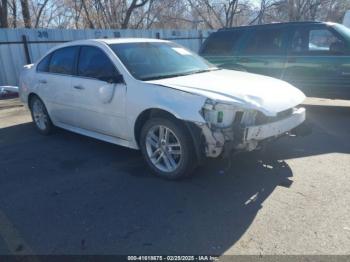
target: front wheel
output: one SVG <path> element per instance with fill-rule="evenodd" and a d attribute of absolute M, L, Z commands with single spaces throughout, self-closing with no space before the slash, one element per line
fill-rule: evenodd
<path fill-rule="evenodd" d="M 177 120 L 171 120 L 164 118 L 155 118 L 147 121 L 141 130 L 140 143 L 141 150 L 146 161 L 153 172 L 157 175 L 164 178 L 172 180 L 182 178 L 191 173 L 196 165 L 195 154 L 191 137 L 183 124 Z"/>

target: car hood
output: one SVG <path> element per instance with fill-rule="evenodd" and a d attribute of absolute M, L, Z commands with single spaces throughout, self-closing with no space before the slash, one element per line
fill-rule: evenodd
<path fill-rule="evenodd" d="M 264 114 L 272 116 L 284 110 L 294 107 L 304 101 L 305 95 L 298 89 L 284 81 L 277 79 L 260 75 L 237 71 L 221 69 L 208 72 L 157 80 L 147 81 L 149 83 L 170 87 L 183 91 L 204 96 L 213 100 L 224 103 L 232 104 L 249 109 L 255 109 L 263 112 Z"/>

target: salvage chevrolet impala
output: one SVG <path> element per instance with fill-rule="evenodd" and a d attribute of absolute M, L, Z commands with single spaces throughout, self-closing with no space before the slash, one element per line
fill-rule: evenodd
<path fill-rule="evenodd" d="M 20 99 L 29 106 L 34 123 L 41 134 L 49 134 L 55 126 L 105 141 L 135 149 L 140 149 L 149 167 L 155 174 L 168 179 L 177 179 L 191 173 L 194 168 L 207 157 L 216 158 L 223 155 L 229 155 L 233 152 L 250 151 L 260 148 L 266 142 L 289 133 L 305 120 L 305 108 L 296 108 L 306 98 L 302 92 L 286 82 L 272 78 L 248 73 L 216 68 L 205 60 L 180 45 L 167 41 L 151 39 L 98 39 L 72 42 L 55 47 L 36 63 L 25 66 L 20 77 Z"/>

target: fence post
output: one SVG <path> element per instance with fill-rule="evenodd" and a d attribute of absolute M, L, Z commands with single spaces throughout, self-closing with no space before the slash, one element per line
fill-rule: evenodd
<path fill-rule="evenodd" d="M 27 38 L 25 35 L 22 35 L 22 39 L 25 55 L 27 64 L 31 64 L 31 59 L 30 57 L 28 45 Z"/>
<path fill-rule="evenodd" d="M 202 30 L 199 30 L 199 44 L 200 48 L 203 43 L 203 34 Z"/>

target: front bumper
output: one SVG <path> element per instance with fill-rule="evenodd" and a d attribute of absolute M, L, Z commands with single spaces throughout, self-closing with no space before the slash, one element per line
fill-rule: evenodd
<path fill-rule="evenodd" d="M 298 108 L 288 117 L 278 121 L 266 124 L 256 126 L 246 127 L 244 131 L 244 135 L 243 140 L 246 141 L 254 140 L 258 141 L 265 140 L 265 139 L 279 136 L 290 131 L 305 121 L 305 108 Z"/>
<path fill-rule="evenodd" d="M 234 151 L 238 152 L 241 151 L 252 151 L 259 147 L 259 145 L 265 142 L 276 138 L 288 133 L 292 133 L 295 128 L 301 125 L 305 120 L 305 108 L 298 108 L 293 111 L 291 115 L 276 121 L 271 122 L 260 125 L 250 126 L 244 127 L 231 125 L 231 127 L 224 129 L 210 129 L 208 125 L 198 124 L 205 138 L 205 155 L 208 157 L 217 157 L 223 153 L 227 155 Z"/>

